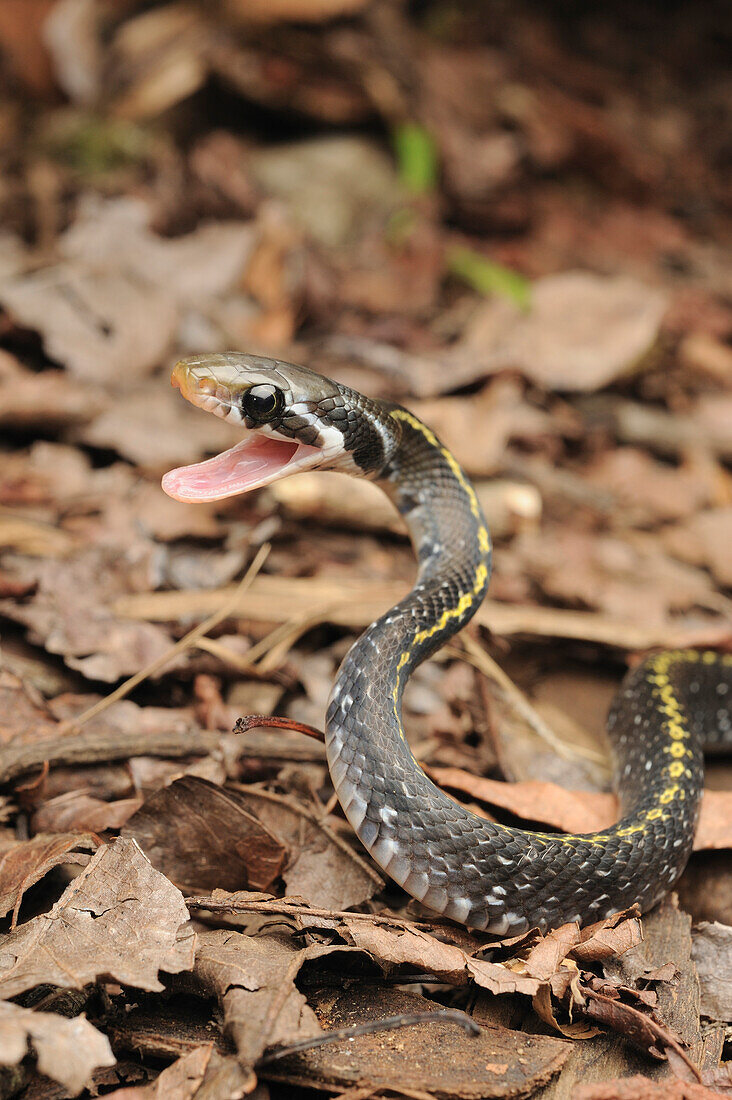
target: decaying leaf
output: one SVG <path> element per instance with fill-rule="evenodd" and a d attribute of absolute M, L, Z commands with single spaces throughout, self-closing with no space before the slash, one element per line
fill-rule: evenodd
<path fill-rule="evenodd" d="M 134 797 L 106 801 L 95 797 L 83 790 L 70 790 L 58 796 L 44 800 L 33 816 L 32 822 L 34 830 L 39 832 L 76 829 L 97 833 L 112 829 L 120 829 L 142 804 L 142 798 Z"/>
<path fill-rule="evenodd" d="M 123 836 L 137 841 L 154 866 L 188 894 L 218 888 L 267 890 L 281 873 L 287 850 L 259 820 L 242 805 L 238 794 L 194 776 L 186 776 L 153 794 L 123 828 Z"/>
<path fill-rule="evenodd" d="M 471 323 L 456 356 L 479 355 L 490 370 L 517 367 L 533 381 L 547 388 L 574 391 L 592 391 L 633 370 L 656 342 L 662 318 L 667 306 L 664 294 L 627 276 L 608 278 L 581 270 L 544 277 L 532 285 L 530 310 L 527 314 L 504 298 L 491 300 Z"/>
<path fill-rule="evenodd" d="M 120 982 L 150 991 L 163 989 L 157 974 L 160 970 L 175 973 L 193 967 L 194 934 L 186 928 L 187 914 L 181 893 L 152 867 L 134 842 L 122 839 L 101 848 L 48 913 L 36 917 L 0 939 L 0 997 L 9 998 L 42 983 L 78 989 L 100 977 L 111 977 Z"/>
<path fill-rule="evenodd" d="M 288 892 L 305 898 L 313 904 L 336 909 L 345 909 L 360 904 L 382 888 L 383 881 L 371 866 L 312 813 L 294 801 L 266 791 L 240 788 L 238 792 L 243 803 L 289 851 L 289 858 L 283 873 Z"/>
<path fill-rule="evenodd" d="M 194 973 L 205 989 L 219 998 L 224 1015 L 226 1029 L 236 1045 L 241 1062 L 251 1066 L 268 1046 L 310 1037 L 320 1033 L 320 1027 L 304 996 L 295 988 L 294 980 L 305 959 L 327 950 L 314 947 L 298 950 L 285 934 L 272 933 L 266 936 L 248 936 L 223 930 L 209 930 L 199 933 Z"/>
<path fill-rule="evenodd" d="M 0 918 L 12 910 L 14 926 L 24 893 L 53 868 L 61 864 L 84 864 L 97 847 L 97 840 L 88 833 L 60 833 L 52 836 L 40 834 L 27 841 L 11 845 L 0 844 Z"/>
<path fill-rule="evenodd" d="M 692 957 L 698 971 L 701 995 L 701 1011 L 705 1016 L 728 1023 L 732 1022 L 732 927 L 716 922 L 702 922 L 692 932 Z"/>
<path fill-rule="evenodd" d="M 171 1065 L 164 1069 L 151 1084 L 123 1088 L 107 1094 L 120 1100 L 193 1100 L 197 1095 L 203 1100 L 218 1100 L 225 1097 L 229 1100 L 240 1100 L 252 1091 L 256 1083 L 254 1075 L 241 1067 L 234 1058 L 222 1056 L 210 1043 L 200 1046 L 179 1058 Z"/>
<path fill-rule="evenodd" d="M 21 1062 L 31 1049 L 36 1054 L 38 1071 L 63 1085 L 71 1095 L 77 1095 L 89 1081 L 92 1073 L 97 1067 L 114 1065 L 116 1061 L 107 1038 L 87 1021 L 83 1015 L 69 1019 L 49 1012 L 36 1012 L 11 1003 L 0 1002 L 0 1065 L 12 1066 Z"/>

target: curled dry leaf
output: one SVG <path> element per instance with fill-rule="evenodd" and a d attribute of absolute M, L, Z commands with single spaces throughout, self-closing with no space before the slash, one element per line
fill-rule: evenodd
<path fill-rule="evenodd" d="M 188 894 L 218 888 L 234 890 L 249 887 L 256 890 L 267 890 L 281 873 L 287 849 L 259 820 L 242 805 L 238 794 L 194 776 L 185 776 L 153 794 L 125 825 L 122 835 L 137 842 L 156 868 Z"/>
<path fill-rule="evenodd" d="M 71 1095 L 77 1095 L 89 1081 L 92 1073 L 97 1067 L 114 1065 L 116 1061 L 107 1037 L 94 1028 L 82 1015 L 70 1019 L 48 1012 L 36 1012 L 11 1003 L 0 1002 L 0 1065 L 11 1066 L 19 1064 L 26 1056 L 30 1047 L 35 1053 L 39 1072 L 64 1086 Z"/>
<path fill-rule="evenodd" d="M 311 812 L 292 800 L 272 793 L 250 788 L 238 788 L 243 803 L 288 850 L 289 858 L 283 874 L 288 893 L 301 896 L 314 905 L 340 910 L 361 904 L 383 887 L 383 881 L 370 865 Z"/>
<path fill-rule="evenodd" d="M 290 1042 L 318 1035 L 321 1029 L 305 998 L 295 987 L 294 980 L 304 961 L 330 951 L 315 945 L 299 951 L 283 932 L 254 937 L 223 930 L 205 930 L 198 934 L 194 974 L 208 992 L 218 997 L 224 1014 L 226 1029 L 236 1045 L 240 1059 L 244 1065 L 253 1065 L 268 1046 Z"/>
<path fill-rule="evenodd" d="M 13 910 L 13 927 L 25 891 L 47 874 L 52 868 L 64 864 L 82 865 L 88 861 L 89 855 L 97 849 L 98 841 L 87 833 L 60 833 L 54 836 L 38 835 L 27 841 L 0 847 L 0 918 Z"/>
<path fill-rule="evenodd" d="M 122 839 L 100 849 L 79 876 L 73 880 L 50 911 L 34 918 L 0 939 L 0 997 L 11 998 L 42 983 L 76 989 L 103 976 L 140 989 L 159 991 L 164 988 L 157 975 L 160 970 L 172 973 L 188 970 L 193 966 L 194 934 L 187 926 L 188 915 L 180 892 L 163 876 L 154 869 L 134 842 Z"/>
<path fill-rule="evenodd" d="M 192 1100 L 197 1096 L 211 1100 L 225 1097 L 229 1100 L 237 1100 L 251 1093 L 256 1083 L 253 1073 L 242 1068 L 234 1058 L 220 1055 L 210 1042 L 200 1046 L 179 1058 L 169 1066 L 150 1084 L 129 1087 L 117 1090 L 108 1095 L 119 1100 Z"/>

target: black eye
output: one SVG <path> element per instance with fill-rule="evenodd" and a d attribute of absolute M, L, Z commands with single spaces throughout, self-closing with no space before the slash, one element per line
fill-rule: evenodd
<path fill-rule="evenodd" d="M 244 393 L 241 402 L 242 410 L 245 415 L 256 422 L 262 423 L 272 420 L 284 408 L 284 397 L 282 391 L 274 386 L 264 384 L 253 386 Z"/>

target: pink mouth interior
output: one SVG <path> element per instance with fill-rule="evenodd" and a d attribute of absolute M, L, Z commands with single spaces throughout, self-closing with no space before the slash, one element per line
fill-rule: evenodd
<path fill-rule="evenodd" d="M 205 502 L 223 499 L 268 484 L 284 474 L 291 463 L 299 450 L 301 458 L 318 452 L 316 448 L 259 435 L 254 435 L 216 456 L 203 462 L 175 469 L 165 474 L 162 480 L 162 487 L 169 496 L 184 502 Z"/>

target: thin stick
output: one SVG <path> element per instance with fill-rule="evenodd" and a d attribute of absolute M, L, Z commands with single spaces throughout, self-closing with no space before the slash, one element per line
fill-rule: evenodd
<path fill-rule="evenodd" d="M 254 714 L 241 717 L 236 721 L 233 732 L 237 734 L 244 734 L 254 728 L 280 728 L 302 733 L 322 743 L 325 739 L 323 732 L 316 728 L 286 717 L 259 715 Z"/>
<path fill-rule="evenodd" d="M 338 1029 L 276 1049 L 260 1058 L 257 1064 L 260 1068 L 297 1053 L 342 1040 L 349 1040 L 364 1035 L 384 1030 L 390 1030 L 432 1022 L 452 1022 L 463 1028 L 469 1035 L 478 1036 L 481 1032 L 481 1028 L 472 1018 L 462 1011 L 454 1009 L 441 1009 L 437 1011 L 397 1015 Z"/>
<path fill-rule="evenodd" d="M 70 723 L 70 728 L 78 728 L 105 710 L 113 703 L 127 696 L 135 687 L 167 665 L 178 653 L 196 644 L 197 641 L 234 612 L 242 595 L 249 587 L 260 570 L 270 551 L 270 544 L 264 544 L 260 548 L 246 573 L 229 600 L 215 612 L 177 642 L 164 654 L 150 663 L 131 677 L 111 693 L 88 709 Z"/>
<path fill-rule="evenodd" d="M 455 647 L 449 647 L 449 652 L 471 664 L 501 687 L 516 711 L 537 735 L 548 744 L 566 761 L 579 757 L 598 763 L 608 763 L 605 755 L 592 749 L 578 746 L 570 747 L 558 737 L 539 715 L 526 697 L 501 668 L 469 634 L 461 637 L 466 650 L 462 651 Z"/>

